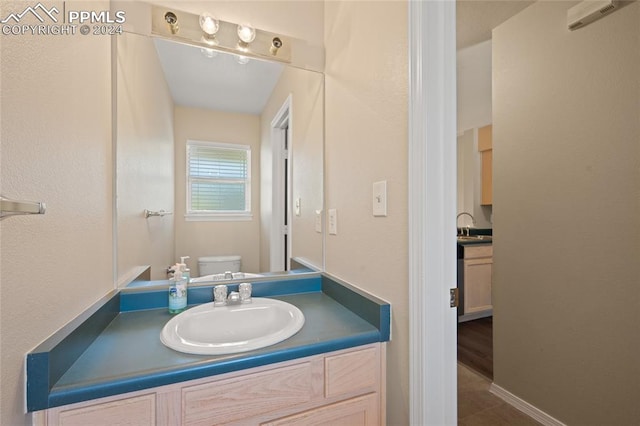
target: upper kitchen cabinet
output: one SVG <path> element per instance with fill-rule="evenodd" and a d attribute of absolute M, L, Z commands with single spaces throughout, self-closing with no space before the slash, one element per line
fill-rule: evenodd
<path fill-rule="evenodd" d="M 488 125 L 478 129 L 478 151 L 480 152 L 481 160 L 481 205 L 492 205 L 492 125 Z"/>

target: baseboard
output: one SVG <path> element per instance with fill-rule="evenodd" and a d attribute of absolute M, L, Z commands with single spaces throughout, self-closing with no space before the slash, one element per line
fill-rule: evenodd
<path fill-rule="evenodd" d="M 494 383 L 490 385 L 489 391 L 515 408 L 519 410 L 546 426 L 566 426 L 565 424 L 539 409 L 499 386 Z"/>

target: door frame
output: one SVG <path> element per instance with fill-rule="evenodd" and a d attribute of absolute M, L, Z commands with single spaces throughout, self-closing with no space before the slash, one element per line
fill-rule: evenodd
<path fill-rule="evenodd" d="M 291 222 L 291 177 L 290 172 L 291 168 L 292 116 L 292 95 L 290 94 L 275 115 L 271 123 L 271 140 L 273 177 L 272 186 L 272 209 L 270 245 L 270 272 L 277 272 L 282 271 L 286 261 L 286 269 L 290 269 L 291 245 L 291 225 L 285 231 L 283 220 L 285 213 L 284 200 L 288 200 L 286 213 Z M 283 150 L 285 137 L 288 141 L 288 150 L 289 167 L 284 171 L 285 160 Z M 284 255 L 285 249 L 284 236 L 286 232 L 287 236 L 287 247 L 288 259 Z M 284 179 L 288 178 L 288 191 L 284 190 Z"/>
<path fill-rule="evenodd" d="M 455 238 L 456 192 L 456 0 L 439 1 L 409 1 L 409 148 L 408 152 L 409 184 L 409 296 L 410 322 L 410 423 L 425 425 L 457 425 L 457 414 L 456 309 L 449 306 L 449 289 L 456 287 L 456 242 Z"/>

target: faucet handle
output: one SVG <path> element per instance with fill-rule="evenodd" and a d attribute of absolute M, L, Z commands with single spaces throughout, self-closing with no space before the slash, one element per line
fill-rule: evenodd
<path fill-rule="evenodd" d="M 251 303 L 251 297 L 252 287 L 251 283 L 242 283 L 240 284 L 239 285 L 239 289 L 240 299 L 241 303 Z"/>
<path fill-rule="evenodd" d="M 226 305 L 227 298 L 227 294 L 228 290 L 226 285 L 218 285 L 213 288 L 214 301 L 214 305 L 219 306 Z"/>

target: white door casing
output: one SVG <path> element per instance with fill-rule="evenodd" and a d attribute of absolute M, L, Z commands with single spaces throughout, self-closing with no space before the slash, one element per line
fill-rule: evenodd
<path fill-rule="evenodd" d="M 449 306 L 449 289 L 456 286 L 456 243 L 455 238 L 456 166 L 456 4 L 454 0 L 436 1 L 409 1 L 409 159 L 409 257 L 410 331 L 410 423 L 417 425 L 456 425 L 457 420 L 456 309 Z"/>

